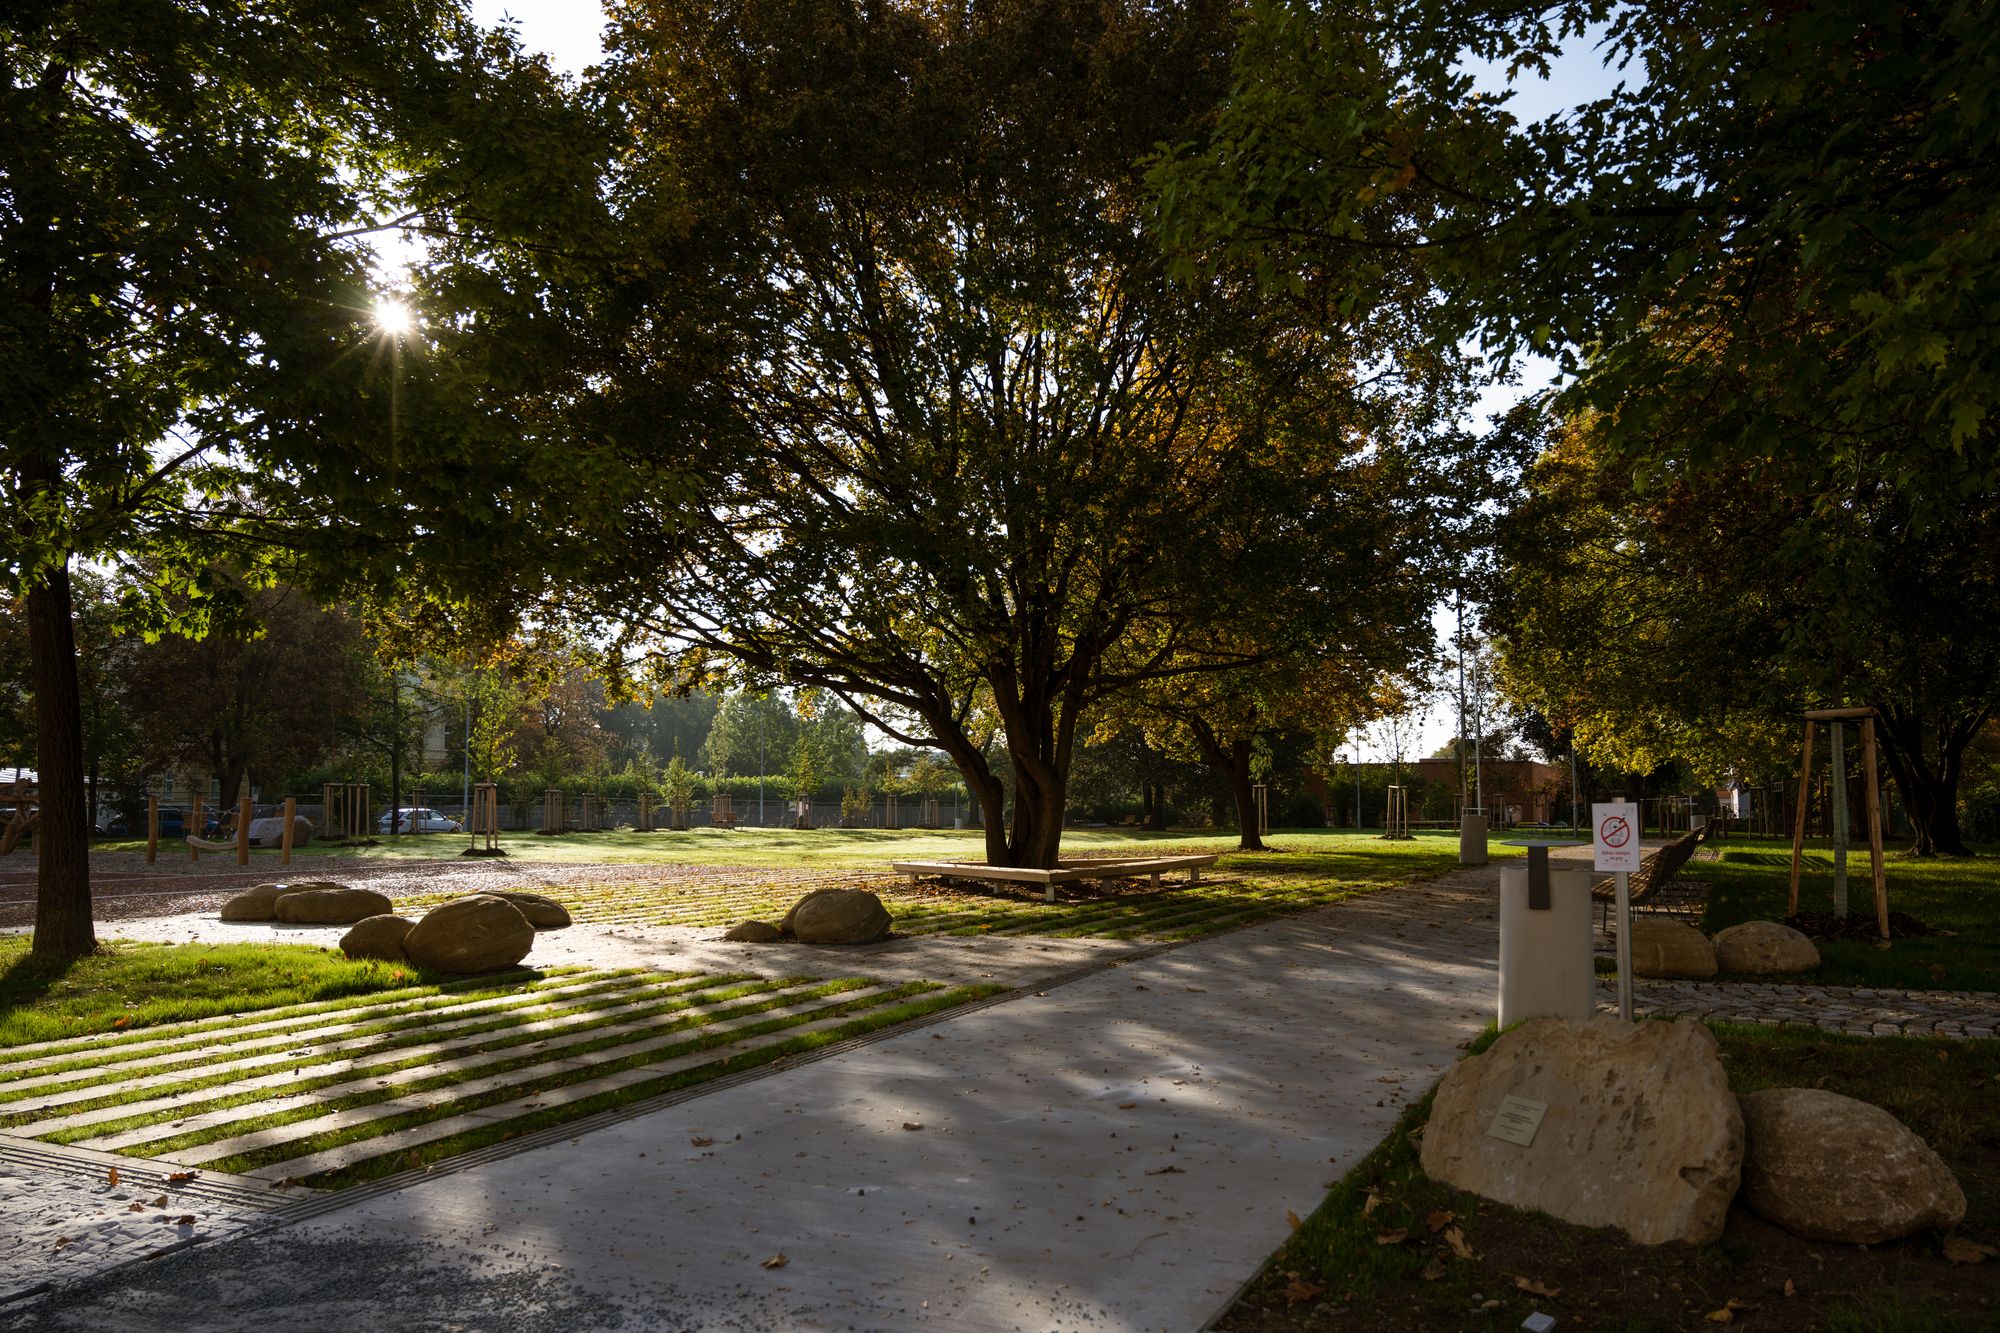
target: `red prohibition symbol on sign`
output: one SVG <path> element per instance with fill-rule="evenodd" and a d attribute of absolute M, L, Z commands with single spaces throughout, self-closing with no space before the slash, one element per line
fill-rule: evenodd
<path fill-rule="evenodd" d="M 1631 828 L 1628 820 L 1621 816 L 1609 816 L 1603 823 L 1600 830 L 1600 841 L 1608 848 L 1621 848 L 1629 843 L 1631 836 Z"/>

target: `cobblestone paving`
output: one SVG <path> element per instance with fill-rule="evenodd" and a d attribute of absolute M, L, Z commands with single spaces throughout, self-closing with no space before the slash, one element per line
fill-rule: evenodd
<path fill-rule="evenodd" d="M 1992 1039 L 2000 1027 L 2000 995 L 1836 987 L 1802 984 L 1645 980 L 1634 983 L 1634 1009 L 1639 1016 L 1673 1014 L 1726 1022 L 1805 1027 L 1862 1035 L 1905 1035 Z M 1617 985 L 1614 977 L 1599 977 L 1597 987 L 1599 1010 L 1617 1010 Z"/>

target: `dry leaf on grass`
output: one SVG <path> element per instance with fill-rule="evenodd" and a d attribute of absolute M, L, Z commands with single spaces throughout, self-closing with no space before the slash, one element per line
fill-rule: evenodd
<path fill-rule="evenodd" d="M 1560 1296 L 1561 1289 L 1550 1287 L 1540 1281 L 1523 1276 L 1516 1276 L 1513 1281 L 1516 1288 L 1525 1293 L 1547 1299 L 1554 1299 Z"/>
<path fill-rule="evenodd" d="M 1730 1298 L 1723 1306 L 1704 1315 L 1704 1322 L 1727 1325 L 1735 1323 L 1736 1312 L 1755 1309 L 1755 1306 L 1735 1298 Z"/>
<path fill-rule="evenodd" d="M 1301 1227 L 1302 1222 L 1296 1212 L 1288 1209 L 1286 1213 L 1286 1218 L 1291 1230 L 1296 1231 Z"/>
<path fill-rule="evenodd" d="M 1476 1256 L 1468 1243 L 1461 1228 L 1453 1226 L 1443 1231 L 1442 1236 L 1457 1258 L 1464 1260 L 1471 1260 Z"/>
<path fill-rule="evenodd" d="M 1429 1230 L 1434 1234 L 1438 1233 L 1455 1220 L 1456 1214 L 1449 1210 L 1434 1210 L 1426 1216 L 1425 1223 Z"/>
<path fill-rule="evenodd" d="M 2000 1250 L 1991 1245 L 1965 1237 L 1953 1235 L 1945 1237 L 1942 1244 L 1942 1255 L 1947 1261 L 1957 1264 L 1978 1264 L 1989 1258 L 2000 1254 Z"/>
<path fill-rule="evenodd" d="M 1433 1256 L 1420 1271 L 1420 1277 L 1427 1281 L 1438 1281 L 1448 1272 L 1448 1266 L 1441 1256 Z"/>
<path fill-rule="evenodd" d="M 1394 1230 L 1377 1233 L 1374 1239 L 1378 1246 L 1400 1245 L 1409 1237 L 1407 1229 L 1400 1228 Z"/>
<path fill-rule="evenodd" d="M 1322 1285 L 1308 1282 L 1293 1274 L 1283 1292 L 1289 1306 L 1295 1305 L 1311 1300 L 1325 1292 L 1326 1288 Z"/>
<path fill-rule="evenodd" d="M 1366 1197 L 1363 1209 L 1364 1218 L 1368 1216 L 1385 1201 L 1383 1196 L 1373 1189 L 1369 1189 L 1366 1193 Z"/>
<path fill-rule="evenodd" d="M 1787 1278 L 1784 1283 L 1782 1291 L 1782 1295 L 1788 1298 L 1795 1296 L 1797 1291 L 1795 1284 L 1792 1279 Z"/>
<path fill-rule="evenodd" d="M 784 1267 L 789 1263 L 789 1259 L 782 1251 L 760 1262 L 760 1267 L 767 1269 L 776 1269 Z"/>

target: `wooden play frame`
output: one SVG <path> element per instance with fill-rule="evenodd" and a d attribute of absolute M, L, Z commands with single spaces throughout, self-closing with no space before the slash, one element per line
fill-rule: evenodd
<path fill-rule="evenodd" d="M 1804 713 L 1805 732 L 1790 869 L 1788 915 L 1796 915 L 1799 907 L 1803 845 L 1809 805 L 1815 722 L 1834 724 L 1850 720 L 1860 720 L 1864 786 L 1864 813 L 1869 841 L 1873 895 L 1881 947 L 1886 947 L 1890 940 L 1884 864 L 1884 846 L 1878 785 L 1879 777 L 1875 721 L 1878 715 L 1873 707 L 1808 710 Z"/>
<path fill-rule="evenodd" d="M 993 866 L 978 862 L 924 861 L 891 862 L 892 871 L 908 876 L 913 882 L 923 876 L 984 882 L 1041 885 L 1045 890 L 1045 900 L 1054 903 L 1056 886 L 1063 883 L 1148 876 L 1153 887 L 1160 887 L 1162 874 L 1186 869 L 1189 884 L 1199 883 L 1200 872 L 1220 860 L 1220 853 L 1134 860 L 1085 860 L 1061 862 L 1053 870 Z"/>

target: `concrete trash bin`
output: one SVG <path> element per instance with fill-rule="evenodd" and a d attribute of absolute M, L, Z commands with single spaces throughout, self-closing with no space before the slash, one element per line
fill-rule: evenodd
<path fill-rule="evenodd" d="M 1550 907 L 1540 910 L 1529 907 L 1529 866 L 1515 863 L 1501 868 L 1499 924 L 1499 1022 L 1502 1027 L 1532 1017 L 1589 1018 L 1595 1010 L 1595 984 L 1590 895 L 1591 873 L 1580 869 L 1549 868 Z"/>
<path fill-rule="evenodd" d="M 1460 835 L 1459 863 L 1464 866 L 1480 866 L 1488 864 L 1488 822 L 1484 813 L 1467 813 L 1462 816 Z"/>

